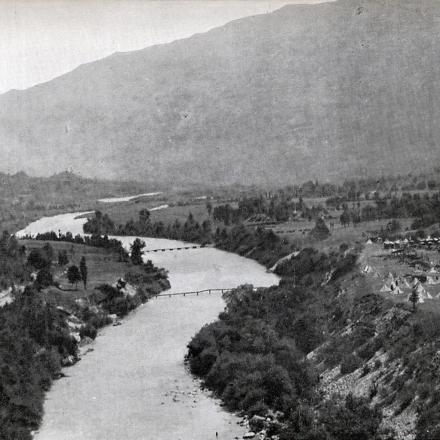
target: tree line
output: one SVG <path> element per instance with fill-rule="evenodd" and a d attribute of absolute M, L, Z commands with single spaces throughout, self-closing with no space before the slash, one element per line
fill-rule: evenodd
<path fill-rule="evenodd" d="M 343 211 L 340 217 L 340 223 L 345 226 L 352 224 L 355 225 L 363 221 L 368 221 L 380 219 L 384 219 L 407 218 L 414 217 L 415 219 L 412 225 L 412 229 L 417 229 L 429 226 L 439 221 L 440 217 L 440 193 L 425 194 L 421 195 L 417 193 L 413 194 L 407 193 L 403 193 L 401 197 L 381 198 L 380 196 L 375 199 L 373 204 L 369 203 L 365 204 L 357 203 L 350 205 L 344 202 L 339 205 L 339 202 L 329 202 L 328 204 L 342 209 Z"/>

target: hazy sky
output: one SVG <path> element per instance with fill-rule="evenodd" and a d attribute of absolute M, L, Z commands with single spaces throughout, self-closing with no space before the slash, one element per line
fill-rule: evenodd
<path fill-rule="evenodd" d="M 0 0 L 0 94 L 12 88 L 21 89 L 46 81 L 69 71 L 81 64 L 105 57 L 117 51 L 127 51 L 139 49 L 155 44 L 167 42 L 186 37 L 198 32 L 203 32 L 237 18 L 269 12 L 289 3 L 319 3 L 325 0 L 293 0 L 289 1 L 275 0 L 176 0 L 172 1 L 132 0 Z"/>

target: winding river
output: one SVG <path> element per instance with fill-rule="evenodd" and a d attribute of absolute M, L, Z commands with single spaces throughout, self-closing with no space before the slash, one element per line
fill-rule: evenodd
<path fill-rule="evenodd" d="M 187 343 L 202 326 L 213 321 L 225 306 L 220 294 L 204 295 L 196 296 L 165 296 L 152 300 L 129 315 L 120 327 L 106 327 L 92 345 L 93 351 L 89 353 L 77 364 L 65 370 L 67 377 L 55 382 L 47 395 L 44 418 L 41 428 L 34 438 L 38 440 L 167 440 L 171 439 L 190 440 L 205 440 L 214 439 L 229 440 L 243 435 L 243 428 L 239 426 L 237 417 L 223 410 L 216 399 L 212 398 L 186 370 L 183 362 Z M 265 268 L 253 261 L 212 248 L 182 250 L 146 254 L 155 264 L 168 269 L 172 292 L 190 291 L 211 288 L 228 288 L 251 282 L 256 286 L 267 286 L 279 282 L 275 275 L 266 272 Z M 76 217 L 84 213 L 72 213 L 39 219 L 16 235 L 34 234 L 52 230 L 82 235 L 82 226 L 86 219 Z M 143 238 L 148 249 L 181 247 L 183 243 L 170 240 Z M 135 237 L 115 237 L 122 241 L 128 247 Z"/>

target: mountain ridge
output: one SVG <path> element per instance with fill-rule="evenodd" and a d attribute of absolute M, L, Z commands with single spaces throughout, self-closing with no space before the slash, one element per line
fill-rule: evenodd
<path fill-rule="evenodd" d="M 367 175 L 398 174 L 416 169 L 425 170 L 439 157 L 437 139 L 440 134 L 435 122 L 440 113 L 440 107 L 435 97 L 440 88 L 435 76 L 440 55 L 436 43 L 440 6 L 431 1 L 388 2 L 373 0 L 356 3 L 341 0 L 312 6 L 288 5 L 272 13 L 239 19 L 218 28 L 180 40 L 130 52 L 115 53 L 103 59 L 82 65 L 71 72 L 23 91 L 11 91 L 0 96 L 0 146 L 7 156 L 5 168 L 46 175 L 71 167 L 90 177 L 146 179 L 161 182 L 272 184 L 289 183 L 310 178 L 329 179 Z"/>

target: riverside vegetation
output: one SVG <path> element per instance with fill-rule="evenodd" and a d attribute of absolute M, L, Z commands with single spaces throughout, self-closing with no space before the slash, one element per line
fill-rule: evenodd
<path fill-rule="evenodd" d="M 414 438 L 418 440 L 439 439 L 440 427 L 438 417 L 440 394 L 438 387 L 440 370 L 440 326 L 434 313 L 420 311 L 412 313 L 409 306 L 396 305 L 368 291 L 363 278 L 356 270 L 356 249 L 342 249 L 329 255 L 307 248 L 277 270 L 282 277 L 279 286 L 256 290 L 249 286 L 243 286 L 225 295 L 227 306 L 217 321 L 202 328 L 188 345 L 188 361 L 192 372 L 203 379 L 205 385 L 216 393 L 228 408 L 248 416 L 252 430 L 264 432 L 268 439 L 277 434 L 280 439 L 334 440 Z M 409 426 L 401 426 L 405 418 L 412 420 Z"/>
<path fill-rule="evenodd" d="M 133 261 L 118 241 L 105 238 L 92 237 L 81 240 L 70 235 L 45 234 L 38 237 L 42 246 L 36 241 L 27 240 L 19 241 L 5 232 L 0 240 L 0 278 L 2 285 L 11 291 L 11 301 L 0 309 L 0 438 L 6 440 L 28 440 L 32 438 L 31 431 L 37 429 L 42 418 L 44 394 L 50 387 L 53 380 L 62 376 L 61 367 L 70 365 L 80 359 L 81 353 L 89 342 L 96 337 L 98 329 L 114 321 L 169 286 L 166 272 L 156 267 L 150 262 Z M 60 281 L 67 267 L 74 267 L 72 252 L 83 255 L 78 272 L 85 289 L 81 291 L 63 286 Z M 95 276 L 92 270 L 98 266 L 91 263 L 94 257 L 101 267 L 104 260 L 110 271 L 104 275 L 116 282 L 119 273 L 121 280 L 116 283 L 108 283 L 93 285 Z M 138 254 L 143 249 L 140 241 L 135 246 Z M 103 278 L 102 269 L 98 278 Z"/>
<path fill-rule="evenodd" d="M 440 438 L 440 424 L 436 415 L 440 409 L 440 327 L 437 313 L 420 308 L 414 312 L 409 304 L 397 304 L 373 292 L 356 262 L 363 246 L 354 242 L 320 251 L 312 246 L 298 249 L 285 238 L 261 227 L 249 228 L 242 224 L 220 227 L 214 232 L 207 222 L 204 227 L 189 216 L 185 223 L 170 225 L 150 222 L 147 212 L 142 212 L 137 221 L 129 221 L 126 225 L 115 226 L 107 215 L 99 213 L 86 224 L 85 231 L 144 234 L 202 242 L 214 242 L 216 247 L 248 256 L 273 269 L 282 279 L 279 286 L 256 290 L 249 286 L 243 286 L 225 295 L 226 308 L 217 321 L 204 327 L 188 345 L 188 361 L 191 371 L 202 379 L 204 384 L 218 395 L 227 407 L 249 418 L 251 429 L 258 430 L 268 438 L 312 440 L 393 439 L 433 440 Z M 324 222 L 317 216 L 315 228 L 309 235 L 317 244 L 330 233 Z"/>

